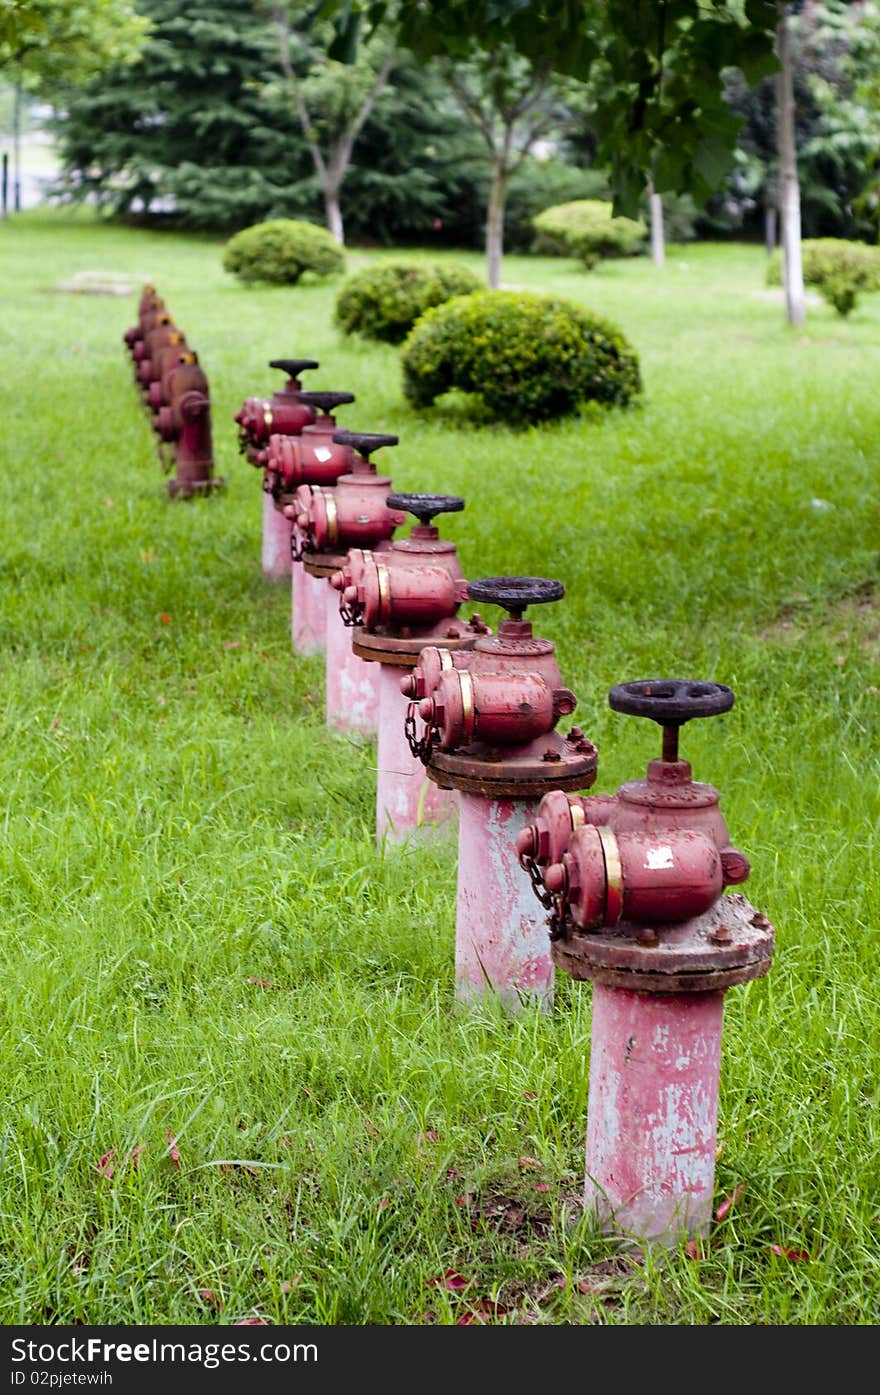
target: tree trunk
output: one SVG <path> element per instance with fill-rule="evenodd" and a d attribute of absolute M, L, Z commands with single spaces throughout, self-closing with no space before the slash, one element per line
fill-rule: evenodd
<path fill-rule="evenodd" d="M 344 228 L 340 202 L 340 191 L 338 187 L 333 188 L 325 187 L 323 191 L 327 226 L 333 237 L 340 245 L 344 245 Z"/>
<path fill-rule="evenodd" d="M 781 226 L 783 254 L 783 274 L 787 319 L 792 325 L 801 326 L 805 319 L 805 300 L 802 263 L 800 201 L 796 156 L 794 95 L 793 90 L 793 65 L 786 5 L 781 5 L 777 32 L 777 51 L 781 66 L 776 78 L 777 92 L 777 123 Z"/>
<path fill-rule="evenodd" d="M 21 118 L 22 90 L 20 82 L 16 82 L 14 90 L 13 121 L 13 207 L 15 212 L 19 212 L 21 208 Z"/>
<path fill-rule="evenodd" d="M 649 195 L 652 257 L 655 267 L 662 268 L 665 264 L 665 240 L 662 203 L 662 196 L 654 192 L 653 186 L 649 183 Z"/>
<path fill-rule="evenodd" d="M 774 202 L 768 197 L 765 203 L 764 218 L 764 235 L 765 247 L 768 257 L 774 252 L 777 244 L 777 210 Z"/>
<path fill-rule="evenodd" d="M 486 227 L 486 256 L 488 285 L 492 289 L 498 289 L 500 285 L 504 235 L 504 220 L 508 178 L 502 163 L 496 160 L 493 166 Z"/>

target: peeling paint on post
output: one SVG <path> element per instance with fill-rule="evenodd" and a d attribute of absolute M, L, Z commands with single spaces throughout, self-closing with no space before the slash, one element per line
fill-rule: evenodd
<path fill-rule="evenodd" d="M 291 523 L 275 505 L 270 493 L 263 491 L 262 536 L 262 570 L 265 575 L 280 578 L 290 576 L 292 567 L 291 554 Z"/>
<path fill-rule="evenodd" d="M 712 1217 L 724 992 L 671 994 L 641 993 L 596 983 L 593 988 L 592 1023 L 584 1205 L 607 1230 L 671 1246 L 684 1236 L 706 1235 Z"/>
<path fill-rule="evenodd" d="M 552 1006 L 555 974 L 545 916 L 520 866 L 515 846 L 517 831 L 535 816 L 537 801 L 508 798 L 491 799 L 459 790 L 458 878 L 455 959 L 456 996 L 461 1002 L 494 995 L 511 1012 L 533 1001 L 546 1011 Z"/>
<path fill-rule="evenodd" d="M 339 613 L 338 593 L 324 579 L 319 581 L 325 592 L 326 657 L 325 716 L 327 725 L 345 731 L 374 735 L 378 729 L 379 692 L 377 664 L 362 660 L 352 652 L 351 632 L 343 623 Z"/>
<path fill-rule="evenodd" d="M 325 580 L 308 574 L 300 563 L 291 565 L 291 647 L 298 653 L 305 656 L 323 652 L 326 646 L 326 627 L 327 613 L 325 595 L 327 584 Z"/>
<path fill-rule="evenodd" d="M 427 777 L 423 763 L 412 754 L 405 734 L 404 719 L 407 703 L 400 689 L 401 668 L 395 665 L 369 662 L 363 666 L 378 669 L 379 706 L 377 769 L 376 835 L 379 845 L 384 841 L 399 843 L 416 836 L 425 837 L 446 829 L 457 808 L 455 791 L 442 789 Z"/>

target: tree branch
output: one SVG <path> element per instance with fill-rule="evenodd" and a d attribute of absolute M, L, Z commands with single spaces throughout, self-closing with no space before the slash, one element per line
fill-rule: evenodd
<path fill-rule="evenodd" d="M 304 136 L 314 162 L 322 188 L 327 180 L 327 167 L 314 135 L 314 130 L 290 56 L 290 35 L 284 10 L 280 6 L 272 8 L 272 16 L 277 33 L 280 67 L 291 91 Z"/>

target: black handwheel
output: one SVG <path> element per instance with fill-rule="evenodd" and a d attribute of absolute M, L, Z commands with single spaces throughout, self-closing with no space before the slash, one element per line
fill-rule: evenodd
<path fill-rule="evenodd" d="M 555 601 L 564 596 L 564 585 L 557 580 L 535 577 L 511 576 L 499 576 L 469 581 L 467 587 L 469 599 L 500 605 L 514 619 L 519 619 L 527 606 Z"/>
<path fill-rule="evenodd" d="M 298 394 L 298 400 L 302 403 L 313 406 L 323 413 L 331 413 L 337 406 L 355 402 L 354 394 L 342 391 L 302 390 Z"/>
<path fill-rule="evenodd" d="M 300 373 L 307 369 L 316 369 L 320 366 L 317 361 L 305 359 L 274 359 L 269 362 L 269 367 L 284 371 L 290 379 L 297 379 Z"/>
<path fill-rule="evenodd" d="M 736 697 L 729 687 L 721 684 L 688 680 L 657 680 L 636 681 L 618 684 L 609 691 L 608 700 L 612 709 L 626 714 L 647 717 L 663 725 L 681 725 L 692 719 L 718 715 L 731 709 Z"/>
<path fill-rule="evenodd" d="M 358 432 L 341 430 L 334 433 L 332 439 L 336 443 L 350 446 L 363 457 L 368 460 L 371 453 L 381 447 L 397 445 L 399 438 L 395 435 L 378 433 Z"/>
<path fill-rule="evenodd" d="M 403 510 L 412 514 L 424 525 L 429 525 L 434 517 L 441 513 L 462 511 L 465 505 L 464 499 L 458 496 L 431 494 L 403 493 L 390 493 L 385 500 L 389 508 Z"/>
<path fill-rule="evenodd" d="M 681 726 L 692 719 L 709 717 L 729 711 L 734 704 L 735 696 L 731 688 L 721 684 L 689 680 L 672 680 L 656 679 L 634 681 L 616 685 L 609 691 L 608 700 L 612 709 L 623 713 L 649 718 L 663 726 L 663 743 L 662 760 L 678 761 L 678 734 Z"/>

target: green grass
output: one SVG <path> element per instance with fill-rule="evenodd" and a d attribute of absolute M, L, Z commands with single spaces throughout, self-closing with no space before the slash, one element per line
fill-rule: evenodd
<path fill-rule="evenodd" d="M 794 332 L 765 290 L 761 248 L 703 245 L 672 249 L 662 274 L 641 258 L 582 272 L 575 262 L 508 257 L 505 282 L 567 295 L 619 323 L 640 353 L 646 394 L 639 410 L 518 431 L 477 426 L 460 401 L 419 416 L 404 404 L 395 348 L 342 339 L 330 320 L 338 282 L 246 291 L 220 270 L 220 240 L 112 229 L 88 218 L 20 215 L 0 229 L 4 282 L 2 544 L 2 1072 L 0 1318 L 4 1323 L 219 1324 L 254 1315 L 285 1325 L 456 1323 L 472 1298 L 498 1302 L 500 1323 L 873 1324 L 880 1318 L 878 896 L 880 297 L 866 298 L 845 323 L 823 304 Z M 668 674 L 729 682 L 738 698 L 729 716 L 685 728 L 682 745 L 698 776 L 718 785 L 733 838 L 753 861 L 746 893 L 777 927 L 771 973 L 725 998 L 717 1195 L 746 1189 L 694 1261 L 683 1252 L 633 1265 L 580 1217 L 590 1031 L 590 988 L 560 976 L 551 1015 L 453 1009 L 455 858 L 452 844 L 383 852 L 373 844 L 374 748 L 324 729 L 322 660 L 294 658 L 289 645 L 289 592 L 260 575 L 260 480 L 237 452 L 232 416 L 245 395 L 272 390 L 268 358 L 304 355 L 321 361 L 308 385 L 356 392 L 339 424 L 400 434 L 386 459 L 397 489 L 463 493 L 468 508 L 444 521 L 468 576 L 516 573 L 559 577 L 567 597 L 532 618 L 557 645 L 563 677 L 580 696 L 576 718 L 600 747 L 599 791 L 639 775 L 660 746 L 657 728 L 610 712 L 607 689 L 618 681 Z M 230 487 L 210 500 L 170 503 L 120 342 L 137 300 L 53 293 L 52 286 L 86 269 L 123 270 L 156 282 L 209 374 L 217 470 Z M 471 1282 L 465 1298 L 432 1282 L 450 1268 Z M 770 1245 L 809 1250 L 808 1261 L 779 1259 Z M 349 268 L 389 253 L 350 252 Z M 112 1178 L 96 1165 L 114 1148 Z"/>

